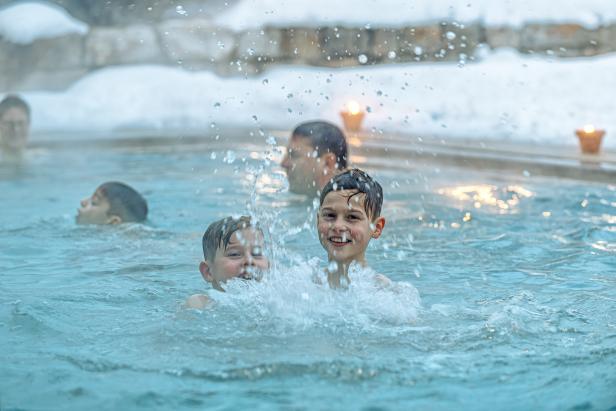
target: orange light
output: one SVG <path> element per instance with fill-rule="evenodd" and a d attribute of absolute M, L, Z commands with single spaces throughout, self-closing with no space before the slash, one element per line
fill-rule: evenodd
<path fill-rule="evenodd" d="M 352 100 L 347 103 L 347 111 L 352 115 L 358 115 L 361 110 L 359 103 L 356 101 Z"/>

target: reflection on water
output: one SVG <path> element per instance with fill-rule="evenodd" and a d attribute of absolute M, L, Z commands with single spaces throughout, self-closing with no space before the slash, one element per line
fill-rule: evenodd
<path fill-rule="evenodd" d="M 466 185 L 449 188 L 443 188 L 438 190 L 439 194 L 444 195 L 463 202 L 471 202 L 474 208 L 480 208 L 483 206 L 491 206 L 497 208 L 500 213 L 511 212 L 520 204 L 521 199 L 533 197 L 533 193 L 522 186 L 512 185 L 502 188 L 487 184 L 476 184 L 472 185 Z"/>
<path fill-rule="evenodd" d="M 0 277 L 0 398 L 2 407 L 41 409 L 60 403 L 66 409 L 93 409 L 282 408 L 360 408 L 494 409 L 505 403 L 514 408 L 570 409 L 585 403 L 587 408 L 607 409 L 614 404 L 616 319 L 614 186 L 443 169 L 369 170 L 385 187 L 384 217 L 388 220 L 382 237 L 370 244 L 367 257 L 373 269 L 399 283 L 392 290 L 375 287 L 369 270 L 353 272 L 350 289 L 333 291 L 311 280 L 323 270 L 325 257 L 314 230 L 314 203 L 286 193 L 286 179 L 277 166 L 271 144 L 260 151 L 194 150 L 108 148 L 104 150 L 60 151 L 43 154 L 16 174 L 0 166 Z M 201 235 L 211 220 L 248 211 L 255 213 L 268 235 L 274 268 L 261 282 L 232 282 L 224 294 L 209 290 L 196 268 L 202 258 Z M 151 209 L 149 224 L 114 227 L 78 227 L 73 222 L 78 201 L 104 180 L 123 180 L 145 193 Z M 181 305 L 190 294 L 208 292 L 216 303 L 208 311 L 184 310 Z"/>

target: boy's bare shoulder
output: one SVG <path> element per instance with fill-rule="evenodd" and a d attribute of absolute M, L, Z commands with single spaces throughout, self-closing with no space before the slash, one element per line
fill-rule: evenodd
<path fill-rule="evenodd" d="M 209 306 L 212 302 L 211 298 L 206 295 L 202 294 L 193 294 L 186 300 L 185 305 L 186 308 L 197 309 L 201 310 Z"/>

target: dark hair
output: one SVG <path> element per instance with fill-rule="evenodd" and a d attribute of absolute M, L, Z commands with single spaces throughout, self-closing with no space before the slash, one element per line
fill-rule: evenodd
<path fill-rule="evenodd" d="M 10 109 L 15 107 L 20 108 L 26 112 L 28 119 L 30 119 L 30 108 L 26 101 L 20 97 L 16 95 L 7 95 L 0 103 L 0 118 Z"/>
<path fill-rule="evenodd" d="M 326 196 L 332 191 L 351 190 L 357 191 L 349 197 L 348 202 L 354 195 L 361 194 L 365 194 L 364 208 L 368 217 L 373 220 L 380 216 L 383 200 L 383 191 L 381 185 L 362 170 L 358 169 L 351 169 L 337 175 L 330 180 L 323 189 L 320 196 L 320 205 L 321 207 Z"/>
<path fill-rule="evenodd" d="M 299 137 L 309 139 L 311 145 L 317 152 L 318 156 L 331 152 L 336 155 L 336 160 L 339 169 L 343 169 L 347 167 L 348 155 L 347 143 L 344 134 L 336 125 L 323 121 L 312 121 L 298 125 L 292 133 L 292 137 Z"/>
<path fill-rule="evenodd" d="M 238 218 L 234 218 L 230 216 L 211 223 L 205 232 L 202 239 L 202 247 L 205 260 L 214 261 L 217 249 L 222 246 L 226 249 L 230 241 L 231 237 L 236 231 L 251 227 L 254 227 L 260 231 L 259 227 L 254 225 L 251 221 L 251 217 L 247 216 L 241 216 Z"/>
<path fill-rule="evenodd" d="M 120 182 L 107 182 L 98 187 L 98 191 L 106 198 L 110 205 L 107 215 L 116 215 L 121 218 L 123 222 L 142 222 L 147 218 L 148 208 L 146 200 L 136 191 L 132 187 Z"/>

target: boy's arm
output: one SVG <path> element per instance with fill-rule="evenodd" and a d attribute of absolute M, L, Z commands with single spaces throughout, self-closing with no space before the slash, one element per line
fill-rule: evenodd
<path fill-rule="evenodd" d="M 185 304 L 185 308 L 198 309 L 202 310 L 212 302 L 212 301 L 209 297 L 203 294 L 193 294 L 186 300 Z"/>

